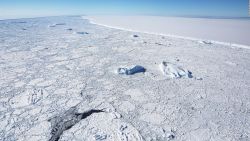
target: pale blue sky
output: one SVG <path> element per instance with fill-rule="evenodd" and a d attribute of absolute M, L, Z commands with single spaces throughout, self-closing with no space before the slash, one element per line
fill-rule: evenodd
<path fill-rule="evenodd" d="M 248 17 L 248 0 L 0 0 L 0 17 L 27 17 L 38 16 L 61 15 L 80 15 L 85 14 L 89 15 L 102 14 L 135 15 L 156 15 L 179 16 L 218 16 L 241 17 Z"/>

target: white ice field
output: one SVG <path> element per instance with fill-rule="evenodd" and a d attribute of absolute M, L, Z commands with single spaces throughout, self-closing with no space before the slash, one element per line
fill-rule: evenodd
<path fill-rule="evenodd" d="M 65 16 L 61 17 L 50 17 L 12 20 L 0 20 L 0 141 L 7 141 L 120 141 L 209 141 L 250 141 L 250 49 L 236 47 L 207 42 L 202 40 L 198 41 L 115 29 L 93 24 L 79 16 Z M 123 67 L 132 67 L 138 65 L 143 66 L 147 71 L 128 75 L 121 75 L 116 73 L 117 69 Z"/>
<path fill-rule="evenodd" d="M 172 37 L 176 37 L 184 39 L 195 40 L 204 40 L 207 42 L 211 42 L 224 45 L 235 46 L 245 48 L 250 48 L 250 18 L 205 18 L 175 17 L 153 16 L 122 16 L 100 15 L 93 15 L 89 16 L 83 16 L 83 17 L 91 20 L 91 23 L 95 23 L 109 27 L 141 32 L 171 36 Z"/>

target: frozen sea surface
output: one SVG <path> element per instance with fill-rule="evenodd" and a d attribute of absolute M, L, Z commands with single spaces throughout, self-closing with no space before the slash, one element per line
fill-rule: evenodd
<path fill-rule="evenodd" d="M 207 44 L 201 41 L 194 41 L 163 36 L 131 32 L 94 25 L 78 16 L 70 17 L 54 17 L 27 19 L 9 20 L 0 21 L 0 141 L 57 141 L 104 140 L 111 141 L 125 140 L 129 141 L 134 140 L 158 141 L 175 140 L 205 141 L 209 140 L 220 141 L 240 140 L 245 141 L 249 140 L 250 128 L 250 50 L 211 43 Z M 180 66 L 192 72 L 192 78 L 175 78 L 171 79 L 162 74 L 158 64 L 165 61 Z M 133 66 L 138 64 L 146 68 L 146 72 L 132 75 L 119 75 L 113 72 L 123 66 Z"/>

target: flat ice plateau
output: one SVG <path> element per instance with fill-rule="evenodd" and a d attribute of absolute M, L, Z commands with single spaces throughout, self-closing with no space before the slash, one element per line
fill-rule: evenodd
<path fill-rule="evenodd" d="M 63 16 L 61 17 L 49 17 L 28 19 L 6 20 L 0 21 L 0 141 L 7 141 L 120 141 L 173 141 L 250 141 L 250 50 L 248 49 L 213 43 L 205 41 L 198 41 L 115 29 L 93 24 L 79 16 Z M 114 72 L 120 67 L 138 65 L 146 68 L 146 72 L 129 75 L 120 75 Z M 180 77 L 187 74 L 193 77 Z M 163 64 L 161 69 L 159 65 L 163 62 L 169 62 Z"/>
<path fill-rule="evenodd" d="M 97 16 L 96 14 L 91 16 L 83 16 L 86 18 L 90 19 L 92 23 L 97 23 L 99 24 L 122 29 L 126 29 L 134 31 L 166 35 L 185 39 L 186 38 L 194 40 L 201 39 L 205 40 L 206 39 L 216 43 L 232 45 L 237 46 L 248 46 L 250 49 L 250 39 L 249 41 L 250 33 L 250 19 L 236 19 L 202 18 L 173 17 L 153 16 L 117 16 L 101 15 Z"/>

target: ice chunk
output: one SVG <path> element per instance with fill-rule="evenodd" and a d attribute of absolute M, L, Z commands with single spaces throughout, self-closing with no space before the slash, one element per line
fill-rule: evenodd
<path fill-rule="evenodd" d="M 191 72 L 186 69 L 184 69 L 181 67 L 177 65 L 167 62 L 165 62 L 163 61 L 159 66 L 161 71 L 162 71 L 163 74 L 170 78 L 180 78 L 182 77 L 191 78 L 193 77 Z"/>
<path fill-rule="evenodd" d="M 96 141 L 100 141 L 105 140 L 107 139 L 107 135 L 103 133 L 98 133 L 94 136 Z"/>
<path fill-rule="evenodd" d="M 76 34 L 82 34 L 80 35 L 90 34 L 87 32 L 76 32 Z"/>
<path fill-rule="evenodd" d="M 11 107 L 14 108 L 18 108 L 38 103 L 40 101 L 45 98 L 49 95 L 47 91 L 43 89 L 29 89 L 24 92 L 10 99 Z"/>
<path fill-rule="evenodd" d="M 64 25 L 66 25 L 66 23 L 56 23 L 55 26 Z"/>
<path fill-rule="evenodd" d="M 57 26 L 66 25 L 66 23 L 57 23 L 55 24 L 49 25 L 49 27 L 56 27 Z"/>
<path fill-rule="evenodd" d="M 138 73 L 145 72 L 146 70 L 144 67 L 137 65 L 132 68 L 118 68 L 117 73 L 119 74 L 132 75 Z"/>
<path fill-rule="evenodd" d="M 136 35 L 133 35 L 134 38 L 135 36 L 135 38 L 140 36 Z"/>
<path fill-rule="evenodd" d="M 200 41 L 200 43 L 209 45 L 214 44 L 210 41 Z"/>

